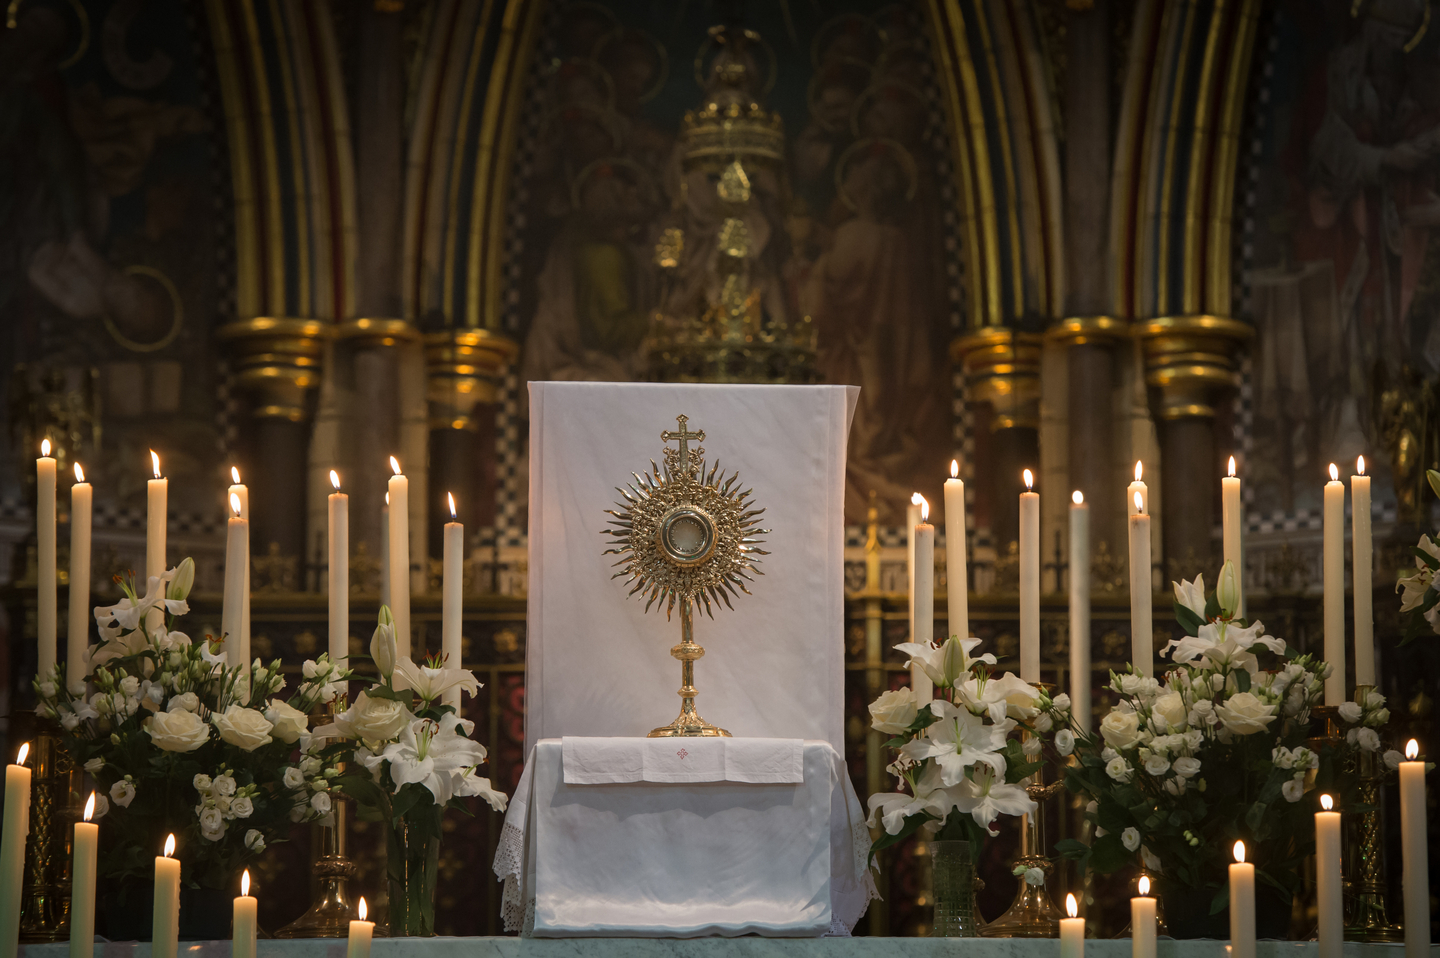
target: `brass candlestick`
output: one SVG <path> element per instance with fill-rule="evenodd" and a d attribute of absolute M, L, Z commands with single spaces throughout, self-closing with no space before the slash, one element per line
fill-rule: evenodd
<path fill-rule="evenodd" d="M 1386 904 L 1386 880 L 1379 790 L 1385 776 L 1376 753 L 1361 751 L 1355 772 L 1359 786 L 1359 800 L 1369 811 L 1345 817 L 1348 833 L 1346 847 L 1347 920 L 1344 934 L 1345 940 L 1375 942 L 1395 942 L 1404 940 L 1403 929 L 1388 920 Z M 1356 686 L 1355 701 L 1362 702 L 1374 686 Z"/>
<path fill-rule="evenodd" d="M 54 723 L 41 719 L 31 740 L 32 749 L 28 763 L 32 770 L 30 829 L 26 844 L 24 881 L 20 921 L 20 942 L 40 943 L 64 940 L 69 937 L 70 871 L 74 823 L 78 817 L 73 803 L 81 783 L 81 774 L 62 747 L 61 732 Z"/>

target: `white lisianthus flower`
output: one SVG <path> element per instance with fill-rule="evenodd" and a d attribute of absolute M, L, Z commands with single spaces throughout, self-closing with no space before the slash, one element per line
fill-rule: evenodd
<path fill-rule="evenodd" d="M 96 757 L 85 762 L 83 767 L 85 771 L 93 776 L 103 769 L 105 765 L 104 758 Z"/>
<path fill-rule="evenodd" d="M 164 751 L 177 752 L 189 752 L 198 749 L 209 740 L 210 732 L 209 726 L 194 713 L 183 711 L 157 713 L 144 720 L 144 727 L 156 746 Z"/>
<path fill-rule="evenodd" d="M 1108 764 L 1110 762 L 1120 755 L 1116 750 L 1106 745 L 1101 752 L 1101 759 Z"/>
<path fill-rule="evenodd" d="M 1348 701 L 1341 704 L 1338 708 L 1338 712 L 1341 719 L 1348 723 L 1353 724 L 1360 722 L 1363 716 L 1363 711 L 1361 706 L 1354 702 Z"/>
<path fill-rule="evenodd" d="M 103 817 L 108 813 L 110 805 L 108 797 L 104 794 L 94 793 L 95 804 L 92 816 L 92 820 L 97 820 Z"/>
<path fill-rule="evenodd" d="M 1101 734 L 1106 743 L 1117 750 L 1123 751 L 1139 744 L 1139 715 L 1133 712 L 1123 712 L 1117 709 L 1110 712 L 1103 718 L 1100 727 Z"/>
<path fill-rule="evenodd" d="M 1165 774 L 1170 768 L 1170 762 L 1162 756 L 1153 754 L 1145 760 L 1144 767 L 1147 773 L 1154 777 L 1159 777 Z"/>
<path fill-rule="evenodd" d="M 1074 748 L 1075 740 L 1073 732 L 1068 729 L 1061 729 L 1056 733 L 1054 741 L 1058 753 L 1062 756 L 1067 756 L 1071 754 Z"/>
<path fill-rule="evenodd" d="M 437 700 L 447 691 L 458 688 L 472 697 L 478 692 L 480 685 L 471 671 L 461 668 L 434 668 L 424 665 L 418 665 L 407 656 L 400 656 L 395 665 L 392 680 L 394 688 L 398 691 L 411 689 L 426 703 Z"/>
<path fill-rule="evenodd" d="M 1058 710 L 1065 712 L 1071 711 L 1072 703 L 1070 696 L 1066 693 L 1061 693 L 1053 698 L 1052 705 Z"/>
<path fill-rule="evenodd" d="M 1141 843 L 1141 838 L 1140 834 L 1136 828 L 1132 826 L 1124 829 L 1121 834 L 1121 841 L 1123 845 L 1128 851 L 1133 852 L 1137 850 Z"/>
<path fill-rule="evenodd" d="M 272 733 L 276 739 L 287 744 L 294 744 L 308 728 L 308 715 L 278 699 L 273 699 L 268 703 L 265 713 L 265 719 L 273 724 Z"/>
<path fill-rule="evenodd" d="M 317 813 L 322 814 L 328 813 L 331 809 L 332 803 L 331 799 L 328 793 L 320 790 L 312 795 L 310 801 L 310 805 Z"/>
<path fill-rule="evenodd" d="M 303 786 L 305 781 L 303 773 L 297 768 L 292 766 L 285 769 L 282 778 L 282 782 L 285 787 L 292 790 L 297 789 Z"/>
<path fill-rule="evenodd" d="M 198 818 L 202 836 L 209 841 L 218 841 L 224 834 L 227 828 L 223 814 L 218 807 L 206 807 L 199 813 Z"/>
<path fill-rule="evenodd" d="M 133 697 L 138 695 L 140 687 L 140 679 L 134 676 L 126 676 L 120 680 L 119 685 L 120 690 L 128 697 Z"/>
<path fill-rule="evenodd" d="M 223 774 L 214 778 L 213 789 L 216 795 L 222 797 L 229 797 L 234 795 L 236 791 L 236 783 L 233 776 Z"/>
<path fill-rule="evenodd" d="M 1027 884 L 1033 887 L 1038 887 L 1044 885 L 1045 881 L 1045 874 L 1043 870 L 1037 867 L 1032 867 L 1024 870 L 1024 879 Z"/>
<path fill-rule="evenodd" d="M 1385 766 L 1393 771 L 1398 770 L 1399 765 L 1403 760 L 1403 755 L 1397 750 L 1392 749 L 1386 751 L 1383 756 Z"/>
<path fill-rule="evenodd" d="M 1284 783 L 1281 788 L 1282 794 L 1287 801 L 1292 803 L 1298 802 L 1303 795 L 1304 791 L 1304 787 L 1303 778 L 1292 778 Z"/>
<path fill-rule="evenodd" d="M 254 812 L 254 807 L 252 799 L 248 796 L 243 795 L 235 798 L 230 802 L 230 813 L 237 818 L 248 818 Z"/>
<path fill-rule="evenodd" d="M 868 706 L 872 719 L 872 729 L 892 735 L 899 735 L 907 730 L 918 714 L 918 707 L 914 692 L 909 687 L 898 690 L 887 690 Z"/>
<path fill-rule="evenodd" d="M 237 705 L 230 705 L 223 712 L 212 714 L 212 721 L 219 733 L 221 739 L 247 752 L 268 744 L 274 740 L 270 733 L 274 727 L 260 711 Z"/>
<path fill-rule="evenodd" d="M 1107 764 L 1106 769 L 1107 775 L 1114 780 L 1121 782 L 1129 782 L 1133 774 L 1133 769 L 1123 757 L 1116 757 Z"/>
<path fill-rule="evenodd" d="M 136 789 L 133 783 L 127 780 L 119 780 L 112 785 L 109 791 L 110 800 L 121 807 L 129 807 L 136 794 Z"/>
<path fill-rule="evenodd" d="M 1273 704 L 1267 704 L 1251 692 L 1241 692 L 1233 695 L 1222 704 L 1215 707 L 1223 726 L 1233 734 L 1246 735 L 1262 731 L 1274 720 L 1277 706 Z"/>
<path fill-rule="evenodd" d="M 1365 751 L 1372 752 L 1378 750 L 1381 744 L 1378 735 L 1374 729 L 1369 727 L 1363 727 L 1357 730 L 1357 741 L 1360 747 Z"/>
<path fill-rule="evenodd" d="M 213 782 L 211 777 L 202 773 L 197 773 L 192 780 L 193 787 L 202 795 L 207 794 L 213 789 Z"/>
<path fill-rule="evenodd" d="M 1043 744 L 1040 738 L 1036 736 L 1032 736 L 1025 739 L 1022 743 L 1022 752 L 1028 758 L 1033 759 L 1041 753 Z"/>
<path fill-rule="evenodd" d="M 247 849 L 257 854 L 263 852 L 266 846 L 263 835 L 258 829 L 249 829 L 244 836 L 244 844 Z"/>

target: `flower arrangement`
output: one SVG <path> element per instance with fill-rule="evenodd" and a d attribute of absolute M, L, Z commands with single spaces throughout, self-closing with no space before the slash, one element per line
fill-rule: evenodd
<path fill-rule="evenodd" d="M 1023 729 L 1042 734 L 1057 730 L 1052 742 L 1062 755 L 1075 745 L 1070 726 L 1070 699 L 1064 694 L 1055 697 L 1009 673 L 996 675 L 994 654 L 970 657 L 980 640 L 952 637 L 938 647 L 913 643 L 896 645 L 934 682 L 936 699 L 921 705 L 910 687 L 882 693 L 869 707 L 873 728 L 894 736 L 884 744 L 897 754 L 887 769 L 898 778 L 899 790 L 869 796 L 870 826 L 883 825 L 884 834 L 872 845 L 872 854 L 902 841 L 919 830 L 933 839 L 970 841 L 972 856 L 978 860 L 985 839 L 992 835 L 999 815 L 1020 815 L 1038 810 L 1020 783 L 1036 771 L 1043 740 L 1040 734 L 1021 740 L 1010 733 Z M 1037 868 L 1025 878 L 1033 884 L 1044 882 Z"/>
<path fill-rule="evenodd" d="M 194 563 L 188 557 L 179 566 L 148 580 L 145 596 L 137 596 L 131 580 L 119 580 L 125 595 L 116 605 L 94 609 L 102 642 L 90 650 L 88 682 L 94 694 L 71 694 L 59 671 L 36 680 L 40 714 L 61 724 L 66 750 L 98 783 L 97 815 L 112 815 L 99 873 L 112 881 L 147 875 L 162 836 L 172 831 L 187 849 L 184 859 L 189 884 L 213 888 L 228 887 L 238 870 L 286 834 L 293 823 L 323 819 L 331 811 L 331 784 L 338 772 L 308 730 L 308 712 L 318 704 L 335 698 L 337 684 L 349 676 L 326 656 L 304 663 L 304 680 L 287 700 L 277 696 L 286 684 L 278 661 L 230 667 L 224 652 L 207 640 L 196 642 L 176 628 L 194 578 Z"/>
<path fill-rule="evenodd" d="M 1440 543 L 1430 536 L 1423 533 L 1413 551 L 1417 571 L 1410 576 L 1398 579 L 1396 590 L 1402 594 L 1400 611 L 1404 627 L 1401 642 L 1402 646 L 1427 633 L 1440 635 L 1440 582 L 1436 582 L 1436 573 L 1440 571 Z M 1427 478 L 1436 495 L 1440 497 L 1440 473 L 1433 469 L 1426 472 Z"/>
<path fill-rule="evenodd" d="M 336 716 L 333 724 L 318 729 L 314 736 L 327 742 L 323 752 L 327 759 L 354 764 L 335 784 L 387 827 L 387 865 L 390 888 L 390 925 L 392 935 L 433 935 L 435 892 L 443 810 L 452 808 L 471 814 L 462 798 L 480 796 L 496 811 L 505 810 L 507 798 L 474 770 L 487 759 L 485 747 L 469 738 L 475 727 L 441 699 L 454 688 L 473 696 L 481 687 L 471 672 L 434 659 L 421 666 L 397 652 L 393 620 L 388 608 L 382 606 L 370 647 L 379 678 Z"/>
<path fill-rule="evenodd" d="M 1110 687 L 1120 699 L 1099 725 L 1099 735 L 1077 734 L 1076 760 L 1067 771 L 1066 787 L 1091 799 L 1086 816 L 1095 828 L 1090 843 L 1069 839 L 1057 845 L 1061 854 L 1106 874 L 1138 860 L 1170 892 L 1212 892 L 1212 914 L 1226 904 L 1225 870 L 1235 839 L 1244 839 L 1260 880 L 1288 895 L 1298 886 L 1296 867 L 1313 848 L 1313 808 L 1304 799 L 1307 771 L 1323 767 L 1321 776 L 1333 774 L 1334 756 L 1313 751 L 1307 744 L 1311 709 L 1321 700 L 1330 665 L 1288 648 L 1282 639 L 1265 634 L 1263 623 L 1237 619 L 1238 591 L 1233 564 L 1225 563 L 1217 592 L 1207 597 L 1203 577 L 1174 584 L 1176 616 L 1187 634 L 1165 646 L 1174 664 L 1161 679 L 1112 672 Z M 1358 723 L 1382 721 L 1383 697 L 1358 705 Z M 1371 743 L 1357 731 L 1352 741 L 1364 748 Z"/>

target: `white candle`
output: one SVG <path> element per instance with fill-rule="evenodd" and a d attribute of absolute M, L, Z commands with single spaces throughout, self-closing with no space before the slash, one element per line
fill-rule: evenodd
<path fill-rule="evenodd" d="M 93 487 L 84 480 L 84 474 L 80 464 L 74 463 L 76 482 L 71 488 L 71 544 L 68 611 L 67 622 L 67 684 L 71 693 L 77 695 L 84 693 L 87 670 L 90 607 L 92 515 L 93 511 Z"/>
<path fill-rule="evenodd" d="M 98 825 L 92 821 L 96 795 L 92 791 L 84 811 L 84 820 L 76 823 L 74 833 L 72 867 L 72 891 L 70 907 L 70 958 L 92 958 L 94 951 L 94 927 L 98 842 Z"/>
<path fill-rule="evenodd" d="M 442 653 L 447 668 L 462 668 L 462 609 L 464 525 L 455 520 L 456 512 L 453 494 L 446 493 L 452 520 L 444 525 L 442 599 Z M 455 708 L 458 713 L 461 707 L 461 691 L 458 687 L 445 692 L 442 702 Z"/>
<path fill-rule="evenodd" d="M 37 488 L 37 510 L 36 514 L 38 550 L 37 559 L 38 582 L 37 597 L 37 636 L 38 640 L 37 673 L 42 682 L 53 680 L 57 657 L 57 619 L 58 611 L 57 586 L 56 460 L 50 455 L 51 447 L 49 439 L 44 439 L 41 445 L 42 455 L 36 460 Z"/>
<path fill-rule="evenodd" d="M 1153 677 L 1154 667 L 1150 529 L 1150 517 L 1145 511 L 1144 500 L 1138 492 L 1131 495 L 1135 511 L 1129 517 L 1129 542 L 1130 590 L 1132 621 L 1132 662 L 1140 674 L 1147 677 Z"/>
<path fill-rule="evenodd" d="M 366 920 L 367 910 L 365 899 L 361 897 L 358 904 L 359 920 L 352 920 L 349 924 L 347 944 L 347 958 L 369 958 L 374 928 L 374 923 Z"/>
<path fill-rule="evenodd" d="M 1356 685 L 1374 686 L 1376 682 L 1373 603 L 1373 547 L 1371 501 L 1371 478 L 1365 474 L 1365 459 L 1361 455 L 1357 460 L 1357 475 L 1351 477 L 1354 632 L 1356 671 Z"/>
<path fill-rule="evenodd" d="M 1039 495 L 1033 491 L 1033 474 L 1027 468 L 1023 473 L 1026 490 L 1019 495 L 1019 578 L 1020 600 L 1019 620 L 1020 632 L 1020 673 L 1023 681 L 1032 682 L 1040 680 L 1039 573 L 1040 566 L 1039 525 Z"/>
<path fill-rule="evenodd" d="M 914 607 L 914 625 L 913 642 L 929 647 L 934 642 L 934 526 L 928 523 L 928 503 L 921 497 L 919 507 L 919 522 L 913 527 L 914 569 L 912 595 Z M 916 694 L 917 702 L 923 705 L 933 700 L 933 686 L 929 678 L 917 664 L 911 664 L 912 688 Z"/>
<path fill-rule="evenodd" d="M 951 460 L 951 477 L 944 484 L 944 502 L 946 533 L 947 586 L 947 613 L 949 634 L 964 639 L 969 637 L 967 567 L 967 543 L 964 481 L 958 478 L 958 461 Z"/>
<path fill-rule="evenodd" d="M 390 565 L 389 496 L 388 491 L 385 497 L 385 504 L 382 508 L 381 537 L 381 560 L 380 601 L 382 605 L 390 606 Z"/>
<path fill-rule="evenodd" d="M 1090 643 L 1091 601 L 1089 529 L 1089 508 L 1079 490 L 1073 492 L 1070 513 L 1069 587 L 1071 695 L 1073 720 L 1078 730 L 1088 733 L 1090 727 L 1091 657 Z"/>
<path fill-rule="evenodd" d="M 1240 587 L 1240 601 L 1237 614 L 1243 618 L 1245 609 L 1242 547 L 1243 527 L 1243 509 L 1241 499 L 1241 481 L 1236 475 L 1236 462 L 1234 456 L 1229 456 L 1228 477 L 1222 477 L 1222 525 L 1223 561 L 1234 563 L 1237 575 L 1237 583 Z"/>
<path fill-rule="evenodd" d="M 1060 958 L 1084 958 L 1085 920 L 1078 916 L 1078 908 L 1074 894 L 1066 894 L 1066 909 L 1069 917 L 1060 920 Z"/>
<path fill-rule="evenodd" d="M 232 926 L 232 958 L 256 958 L 257 922 L 257 899 L 249 894 L 250 878 L 248 869 L 243 872 L 241 883 L 241 895 L 234 899 Z"/>
<path fill-rule="evenodd" d="M 348 495 L 340 492 L 340 480 L 335 470 L 330 470 L 330 479 L 335 491 L 328 498 L 328 596 L 329 616 L 328 649 L 331 660 L 339 666 L 348 656 L 349 642 L 348 618 L 349 608 L 348 535 Z"/>
<path fill-rule="evenodd" d="M 1324 634 L 1323 644 L 1324 658 L 1332 666 L 1331 675 L 1325 680 L 1324 705 L 1338 707 L 1346 698 L 1344 551 L 1344 485 L 1338 481 L 1338 468 L 1332 463 L 1329 467 L 1331 479 L 1324 487 L 1323 514 L 1323 612 Z"/>
<path fill-rule="evenodd" d="M 240 664 L 250 663 L 251 636 L 251 568 L 249 542 L 247 534 L 246 548 L 241 595 L 241 607 L 239 623 L 237 648 Z M 251 518 L 249 508 L 248 487 L 240 481 L 240 475 L 237 467 L 231 466 L 232 481 L 228 493 L 239 498 L 239 516 L 249 522 Z"/>
<path fill-rule="evenodd" d="M 390 588 L 389 602 L 394 622 L 398 656 L 411 656 L 408 506 L 408 478 L 402 474 L 397 459 L 392 456 L 389 461 L 394 472 L 388 483 L 389 524 Z"/>
<path fill-rule="evenodd" d="M 916 567 L 914 528 L 922 521 L 920 505 L 923 497 L 915 491 L 907 508 L 906 527 L 907 562 L 908 618 L 910 642 L 918 641 L 916 635 L 915 573 Z"/>
<path fill-rule="evenodd" d="M 1142 481 L 1143 471 L 1143 463 L 1137 459 L 1134 471 L 1134 480 L 1127 488 L 1126 500 L 1128 515 L 1134 515 L 1138 513 L 1148 513 L 1148 485 Z M 1137 507 L 1135 496 L 1140 495 L 1139 504 Z"/>
<path fill-rule="evenodd" d="M 181 869 L 179 861 L 172 857 L 175 850 L 175 839 L 173 833 L 167 837 L 163 855 L 155 858 L 154 900 L 152 930 L 151 958 L 176 958 L 178 943 L 179 894 Z"/>
<path fill-rule="evenodd" d="M 31 797 L 31 771 L 25 764 L 30 745 L 26 743 L 20 747 L 15 763 L 7 766 L 6 771 L 3 818 L 0 822 L 0 958 L 13 958 L 17 955 L 25 847 L 29 829 L 29 816 Z"/>
<path fill-rule="evenodd" d="M 168 490 L 168 479 L 162 478 L 158 454 L 150 450 L 154 477 L 147 482 L 147 530 L 145 575 L 148 583 L 148 578 L 162 576 L 166 570 Z M 150 612 L 146 620 L 151 631 L 163 625 L 164 613 L 160 606 Z M 137 583 L 137 589 L 143 594 L 146 589 Z"/>
<path fill-rule="evenodd" d="M 240 621 L 243 610 L 244 571 L 249 562 L 249 522 L 241 516 L 241 505 L 237 495 L 232 493 L 230 497 L 232 516 L 228 521 L 224 587 L 222 611 L 222 632 L 225 649 L 235 651 L 227 660 L 229 665 L 246 667 L 241 676 L 248 675 L 248 650 L 242 650 L 239 645 Z"/>
<path fill-rule="evenodd" d="M 1229 866 L 1229 894 L 1231 949 L 1229 958 L 1255 958 L 1256 933 L 1255 929 L 1254 864 L 1244 863 L 1245 847 L 1243 842 L 1237 841 L 1234 847 L 1235 862 Z"/>
<path fill-rule="evenodd" d="M 1150 879 L 1142 874 L 1138 884 L 1139 895 L 1131 899 L 1132 958 L 1156 958 L 1157 918 L 1157 900 L 1149 895 Z"/>
<path fill-rule="evenodd" d="M 1430 925 L 1425 782 L 1425 762 L 1417 760 L 1419 753 L 1417 740 L 1411 739 L 1405 749 L 1406 761 L 1399 764 L 1399 782 L 1403 863 L 1402 878 L 1406 958 L 1427 958 L 1430 948 Z"/>
<path fill-rule="evenodd" d="M 1330 810 L 1334 804 L 1329 794 L 1319 797 L 1323 810 L 1315 813 L 1316 845 L 1316 872 L 1319 958 L 1341 958 L 1344 946 L 1341 847 L 1341 813 Z"/>

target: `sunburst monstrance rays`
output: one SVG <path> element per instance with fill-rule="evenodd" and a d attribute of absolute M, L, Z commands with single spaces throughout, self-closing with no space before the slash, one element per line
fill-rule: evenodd
<path fill-rule="evenodd" d="M 757 527 L 764 509 L 754 507 L 749 487 L 742 490 L 738 472 L 726 475 L 717 460 L 707 471 L 702 446 L 689 447 L 690 440 L 704 441 L 704 431 L 688 432 L 686 416 L 678 416 L 679 430 L 661 432 L 664 443 L 678 440 L 679 448 L 665 448 L 663 468 L 651 460 L 649 472 L 632 474 L 633 480 L 617 490 L 622 498 L 608 511 L 611 526 L 601 532 L 611 538 L 604 553 L 621 557 L 612 564 L 621 568 L 611 578 L 626 577 L 626 584 L 633 583 L 628 594 L 646 597 L 646 612 L 662 601 L 668 618 L 677 604 L 701 608 L 712 617 L 720 602 L 733 610 L 731 598 L 749 592 L 746 584 L 762 573 L 757 567 L 761 556 L 770 554 L 760 547 L 770 530 Z"/>

